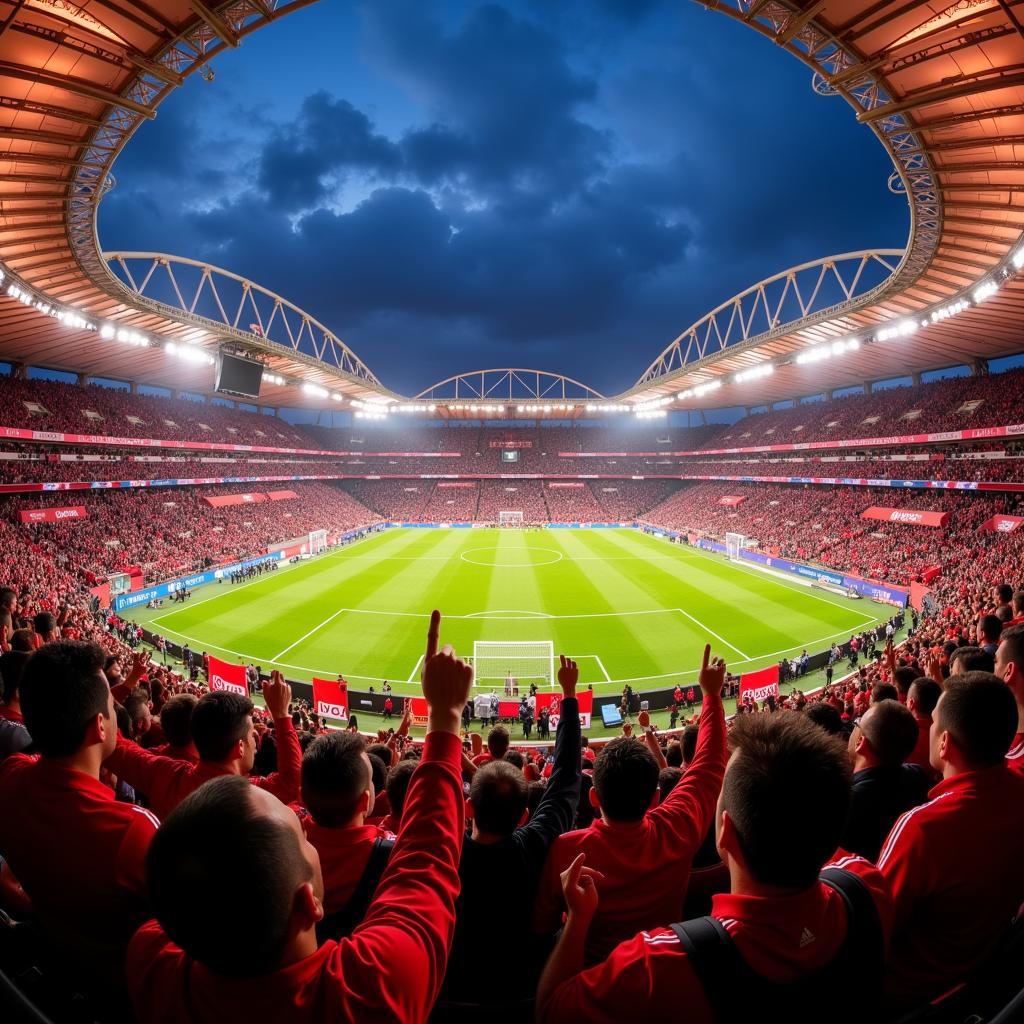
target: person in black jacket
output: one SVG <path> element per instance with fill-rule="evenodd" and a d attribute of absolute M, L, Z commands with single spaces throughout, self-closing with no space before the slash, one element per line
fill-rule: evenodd
<path fill-rule="evenodd" d="M 850 809 L 840 846 L 849 853 L 856 853 L 875 863 L 893 824 L 905 811 L 926 801 L 930 782 L 919 766 L 904 763 L 916 746 L 918 735 L 917 723 L 911 712 L 896 700 L 886 699 L 872 705 L 854 726 L 848 743 L 854 770 Z"/>
<path fill-rule="evenodd" d="M 467 810 L 473 830 L 464 840 L 459 870 L 461 886 L 456 913 L 456 930 L 436 1020 L 445 1020 L 445 1005 L 487 1004 L 491 1022 L 496 1011 L 508 1003 L 509 993 L 504 986 L 493 984 L 495 964 L 515 964 L 515 991 L 532 995 L 550 947 L 550 941 L 539 941 L 532 928 L 533 903 L 549 847 L 556 838 L 573 827 L 581 786 L 581 730 L 576 689 L 579 674 L 576 663 L 561 655 L 558 680 L 562 693 L 551 778 L 534 814 L 527 819 L 528 784 L 522 772 L 503 759 L 481 766 L 473 776 Z M 529 1011 L 513 1008 L 519 1019 L 530 1019 Z"/>

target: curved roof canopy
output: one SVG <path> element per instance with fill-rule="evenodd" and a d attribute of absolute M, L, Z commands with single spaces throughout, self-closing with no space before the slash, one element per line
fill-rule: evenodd
<path fill-rule="evenodd" d="M 694 329 L 683 333 L 620 400 L 665 402 L 676 408 L 761 402 L 1024 350 L 1024 276 L 1014 264 L 1024 237 L 1024 0 L 717 0 L 713 10 L 744 23 L 807 64 L 816 90 L 846 101 L 889 151 L 895 167 L 892 185 L 908 196 L 912 228 L 905 253 L 878 252 L 890 275 L 834 299 L 778 308 L 775 319 L 693 345 Z M 14 275 L 15 297 L 0 297 L 0 358 L 193 390 L 209 390 L 209 371 L 173 354 L 186 346 L 211 351 L 223 342 L 260 353 L 279 384 L 265 378 L 261 402 L 322 404 L 325 390 L 364 402 L 397 400 L 334 334 L 341 359 L 326 359 L 327 349 L 280 345 L 246 322 L 211 316 L 203 322 L 173 302 L 146 302 L 107 265 L 96 238 L 96 213 L 118 152 L 170 91 L 226 47 L 316 0 L 0 0 L 0 264 Z M 145 331 L 161 342 L 129 351 L 122 345 Z M 87 315 L 93 330 L 55 312 L 68 306 Z M 731 303 L 695 324 L 723 323 Z M 122 328 L 102 338 L 95 328 L 101 320 Z M 795 280 L 825 259 L 790 272 Z"/>

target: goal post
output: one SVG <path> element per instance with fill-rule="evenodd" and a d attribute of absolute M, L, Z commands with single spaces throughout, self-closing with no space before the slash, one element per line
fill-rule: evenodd
<path fill-rule="evenodd" d="M 503 690 L 506 681 L 510 676 L 524 693 L 531 683 L 553 686 L 555 682 L 553 641 L 474 641 L 473 660 L 475 675 L 475 685 L 489 689 Z"/>
<path fill-rule="evenodd" d="M 726 545 L 726 553 L 729 560 L 736 561 L 740 559 L 741 553 L 746 546 L 746 537 L 742 534 L 728 532 L 725 537 Z"/>
<path fill-rule="evenodd" d="M 523 524 L 523 511 L 519 510 L 505 510 L 498 513 L 498 517 L 499 526 L 507 527 L 516 526 L 521 527 Z"/>
<path fill-rule="evenodd" d="M 315 555 L 327 549 L 327 530 L 318 530 L 309 532 L 308 541 L 308 550 L 311 555 Z"/>

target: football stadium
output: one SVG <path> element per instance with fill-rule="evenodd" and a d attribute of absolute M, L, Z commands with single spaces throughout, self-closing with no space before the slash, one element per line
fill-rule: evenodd
<path fill-rule="evenodd" d="M 0 1003 L 0 1021 L 65 1024 L 623 1021 L 745 1022 L 767 1013 L 795 1021 L 990 1024 L 1024 1021 L 1024 124 L 1024 0 L 722 0 L 716 3 L 340 0 L 0 0 Z"/>

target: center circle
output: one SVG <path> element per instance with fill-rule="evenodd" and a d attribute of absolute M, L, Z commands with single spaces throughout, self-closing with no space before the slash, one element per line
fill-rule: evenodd
<path fill-rule="evenodd" d="M 555 563 L 563 559 L 563 554 L 553 549 L 541 548 L 535 548 L 523 549 L 519 552 L 505 551 L 495 548 L 473 548 L 461 553 L 461 559 L 471 564 L 487 567 L 516 568 L 541 566 Z M 475 559 L 469 556 L 475 553 L 496 556 L 501 555 L 507 557 L 518 553 L 528 557 L 524 560 L 491 561 Z M 529 556 L 543 552 L 555 556 L 542 560 L 535 560 Z"/>

